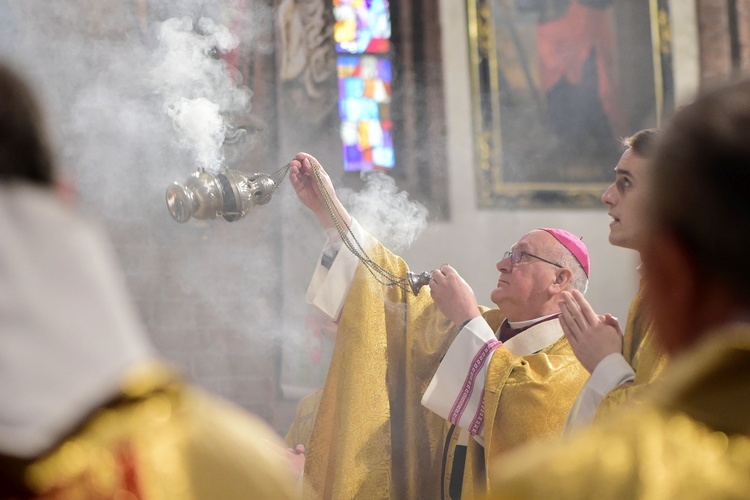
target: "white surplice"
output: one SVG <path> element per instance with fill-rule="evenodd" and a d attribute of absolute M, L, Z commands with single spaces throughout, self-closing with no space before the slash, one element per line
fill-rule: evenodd
<path fill-rule="evenodd" d="M 462 328 L 441 362 L 422 399 L 423 405 L 462 429 L 462 434 L 467 432 L 483 445 L 484 428 L 483 423 L 483 394 L 487 371 L 493 352 L 497 349 L 507 349 L 512 355 L 520 357 L 532 354 L 552 345 L 564 335 L 558 320 L 542 321 L 554 315 L 547 316 L 510 324 L 511 328 L 523 328 L 529 325 L 533 325 L 504 343 L 500 342 L 485 319 L 481 317 L 474 318 Z"/>
<path fill-rule="evenodd" d="M 631 382 L 635 379 L 635 372 L 625 359 L 621 353 L 612 353 L 604 358 L 596 367 L 579 394 L 572 408 L 565 425 L 564 432 L 569 432 L 587 425 L 593 422 L 598 406 L 607 394 L 624 383 Z"/>

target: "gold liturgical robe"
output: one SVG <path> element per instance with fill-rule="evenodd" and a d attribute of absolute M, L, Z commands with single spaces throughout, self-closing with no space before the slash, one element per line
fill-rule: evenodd
<path fill-rule="evenodd" d="M 636 373 L 633 382 L 627 382 L 619 386 L 606 395 L 599 405 L 596 415 L 595 421 L 611 418 L 612 414 L 624 403 L 637 403 L 643 399 L 644 391 L 659 377 L 667 362 L 667 357 L 657 339 L 654 330 L 653 322 L 650 315 L 645 309 L 643 302 L 643 283 L 630 306 L 623 342 L 623 356 Z"/>
<path fill-rule="evenodd" d="M 122 384 L 122 395 L 106 407 L 96 410 L 80 428 L 52 450 L 38 459 L 24 460 L 0 455 L 0 490 L 4 499 L 9 489 L 21 492 L 9 497 L 56 499 L 132 498 L 145 499 L 198 499 L 297 498 L 296 483 L 280 440 L 266 424 L 235 407 L 178 381 L 169 371 L 158 365 L 148 365 L 130 373 Z"/>
<path fill-rule="evenodd" d="M 485 419 L 484 448 L 472 439 L 469 443 L 466 468 L 463 484 L 463 498 L 473 498 L 491 491 L 486 469 L 507 453 L 521 445 L 543 439 L 553 439 L 560 436 L 568 414 L 588 374 L 575 356 L 567 340 L 563 335 L 558 341 L 536 353 L 524 356 L 515 356 L 505 349 L 497 349 L 491 359 L 484 388 L 484 403 Z"/>
<path fill-rule="evenodd" d="M 493 498 L 556 499 L 608 498 L 612 499 L 652 498 L 656 499 L 711 498 L 747 498 L 750 491 L 750 369 L 750 326 L 747 322 L 726 325 L 709 333 L 703 343 L 670 364 L 660 382 L 640 405 L 626 410 L 606 422 L 601 422 L 554 445 L 532 447 L 511 455 L 492 467 Z"/>
<path fill-rule="evenodd" d="M 343 306 L 331 360 L 305 462 L 305 496 L 310 498 L 359 499 L 386 498 L 439 498 L 441 463 L 444 442 L 445 420 L 420 405 L 420 398 L 457 329 L 438 311 L 426 289 L 416 296 L 397 287 L 386 287 L 377 282 L 363 266 L 359 265 Z M 406 263 L 377 243 L 368 253 L 372 259 L 397 276 L 404 276 L 408 270 Z"/>
<path fill-rule="evenodd" d="M 363 266 L 358 266 L 341 313 L 332 359 L 313 430 L 305 466 L 305 496 L 311 498 L 440 498 L 446 491 L 458 432 L 451 432 L 449 447 L 444 446 L 451 427 L 443 418 L 422 406 L 420 401 L 442 358 L 455 337 L 457 328 L 439 312 L 425 289 L 416 298 L 411 292 L 379 284 Z M 496 351 L 491 364 L 493 388 L 488 385 L 487 404 L 498 415 L 490 434 L 488 455 L 493 456 L 532 438 L 538 433 L 544 435 L 559 434 L 568 412 L 585 377 L 585 370 L 578 364 L 564 338 L 544 352 L 527 359 Z M 406 263 L 375 241 L 366 251 L 374 261 L 397 276 L 404 276 L 408 270 Z M 494 331 L 505 318 L 496 309 L 484 314 Z M 472 450 L 480 457 L 472 462 L 481 463 L 484 452 L 478 444 Z"/>

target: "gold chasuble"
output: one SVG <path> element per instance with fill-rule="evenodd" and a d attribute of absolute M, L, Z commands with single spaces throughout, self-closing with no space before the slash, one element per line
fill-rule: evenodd
<path fill-rule="evenodd" d="M 608 393 L 599 405 L 594 421 L 607 420 L 624 403 L 638 402 L 642 400 L 644 391 L 659 377 L 667 362 L 667 356 L 657 339 L 654 330 L 653 321 L 643 305 L 643 283 L 630 306 L 623 342 L 623 356 L 636 373 L 633 381 L 624 383 Z"/>
<path fill-rule="evenodd" d="M 399 499 L 440 498 L 440 480 L 446 423 L 441 417 L 421 406 L 420 399 L 443 355 L 456 333 L 456 327 L 437 309 L 426 289 L 416 296 L 397 287 L 387 287 L 379 284 L 361 264 L 357 269 L 340 317 L 332 358 L 305 461 L 305 496 L 309 498 L 340 499 L 366 499 L 389 498 Z M 400 277 L 408 271 L 406 263 L 379 244 L 367 252 L 379 265 Z"/>
<path fill-rule="evenodd" d="M 544 499 L 697 499 L 737 499 L 750 497 L 750 324 L 733 323 L 710 332 L 701 345 L 670 363 L 660 381 L 639 406 L 626 409 L 606 422 L 600 422 L 554 445 L 530 447 L 505 457 L 492 467 L 493 498 Z"/>
<path fill-rule="evenodd" d="M 484 402 L 485 420 L 484 449 L 473 438 L 469 443 L 466 470 L 463 483 L 463 498 L 474 498 L 491 492 L 487 470 L 506 453 L 521 445 L 538 440 L 559 438 L 569 412 L 588 376 L 588 372 L 578 361 L 565 337 L 561 337 L 557 342 L 534 354 L 518 357 L 502 347 L 496 350 L 491 360 L 485 383 Z"/>
<path fill-rule="evenodd" d="M 94 410 L 89 418 L 75 431 L 42 457 L 29 460 L 0 455 L 0 494 L 1 498 L 80 499 L 142 499 L 151 500 L 246 499 L 251 498 L 278 499 L 297 498 L 296 482 L 281 442 L 265 423 L 230 404 L 179 381 L 170 371 L 158 364 L 147 364 L 129 373 L 122 384 L 122 393 L 107 406 Z"/>

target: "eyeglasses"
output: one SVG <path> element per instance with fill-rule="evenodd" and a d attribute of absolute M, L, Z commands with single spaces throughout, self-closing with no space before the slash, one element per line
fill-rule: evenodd
<path fill-rule="evenodd" d="M 512 271 L 515 264 L 519 263 L 523 258 L 525 256 L 531 257 L 550 264 L 560 268 L 565 267 L 560 264 L 543 258 L 525 251 L 519 248 L 517 248 L 510 251 L 504 253 L 503 259 L 510 257 L 510 271 Z"/>

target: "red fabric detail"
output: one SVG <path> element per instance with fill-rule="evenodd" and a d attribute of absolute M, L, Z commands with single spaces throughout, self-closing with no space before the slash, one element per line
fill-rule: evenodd
<path fill-rule="evenodd" d="M 471 435 L 475 436 L 481 434 L 483 428 L 484 410 L 485 393 L 484 388 L 480 394 L 480 400 L 481 402 L 474 417 L 471 422 L 468 430 Z"/>
<path fill-rule="evenodd" d="M 502 342 L 495 340 L 489 340 L 483 344 L 473 359 L 468 373 L 462 388 L 453 405 L 448 418 L 451 423 L 458 425 L 460 419 L 468 403 L 479 373 L 481 372 L 490 354 L 496 349 L 502 345 Z"/>
<path fill-rule="evenodd" d="M 571 84 L 581 84 L 583 65 L 594 49 L 596 54 L 599 96 L 613 131 L 617 137 L 625 133 L 624 118 L 614 84 L 616 73 L 613 45 L 613 31 L 611 17 L 611 9 L 594 9 L 583 6 L 576 0 L 571 0 L 569 8 L 565 15 L 552 21 L 538 25 L 536 34 L 539 60 L 541 88 L 546 92 L 550 91 L 562 78 L 566 78 Z"/>
<path fill-rule="evenodd" d="M 225 55 L 224 60 L 236 71 L 231 71 L 229 76 L 234 84 L 238 85 L 242 83 L 235 80 L 239 72 L 240 49 L 241 44 L 238 44 L 238 46 Z M 238 12 L 237 16 L 233 19 L 232 24 L 229 31 L 234 34 L 239 38 L 241 38 L 245 8 L 245 0 L 239 0 L 237 6 Z"/>
<path fill-rule="evenodd" d="M 120 446 L 115 455 L 115 459 L 119 467 L 123 489 L 133 494 L 135 498 L 142 499 L 139 482 L 136 457 L 132 447 L 129 443 Z"/>

